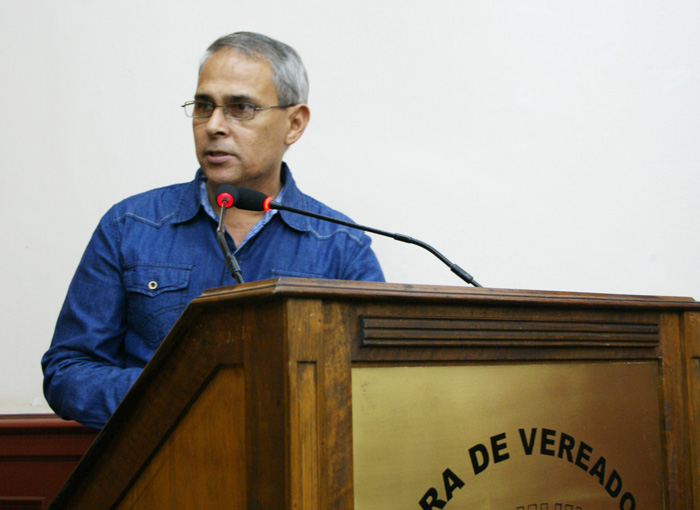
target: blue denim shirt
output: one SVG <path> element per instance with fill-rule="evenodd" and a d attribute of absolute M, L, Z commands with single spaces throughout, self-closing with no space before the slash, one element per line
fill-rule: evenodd
<path fill-rule="evenodd" d="M 44 393 L 50 405 L 59 416 L 99 429 L 106 422 L 188 303 L 208 288 L 236 284 L 227 269 L 215 236 L 217 221 L 200 187 L 203 177 L 200 169 L 192 182 L 165 187 L 131 197 L 112 207 L 101 220 L 79 264 L 58 319 L 51 347 L 43 357 Z M 383 274 L 370 245 L 370 239 L 363 232 L 284 211 L 269 211 L 237 248 L 228 237 L 229 246 L 239 262 L 245 282 L 286 276 L 354 280 L 383 281 Z M 287 167 L 283 164 L 282 173 L 284 185 L 277 199 L 289 206 L 348 220 L 344 216 L 299 191 Z"/>

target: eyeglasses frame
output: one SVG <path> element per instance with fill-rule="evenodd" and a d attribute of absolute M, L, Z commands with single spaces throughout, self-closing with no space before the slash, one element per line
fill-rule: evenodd
<path fill-rule="evenodd" d="M 277 105 L 265 107 L 257 107 L 251 103 L 239 102 L 234 102 L 222 104 L 217 104 L 211 101 L 195 100 L 197 101 L 190 101 L 186 102 L 181 106 L 187 117 L 195 119 L 208 119 L 212 117 L 216 108 L 221 107 L 225 118 L 235 120 L 251 120 L 255 118 L 255 114 L 259 111 L 274 109 L 286 109 L 297 104 Z M 186 107 L 197 103 L 207 103 L 213 105 L 211 115 L 205 117 L 201 116 L 193 116 L 187 115 Z M 226 108 L 231 105 L 247 105 L 253 107 L 253 113 L 251 117 L 234 117 L 227 114 L 228 108 Z"/>

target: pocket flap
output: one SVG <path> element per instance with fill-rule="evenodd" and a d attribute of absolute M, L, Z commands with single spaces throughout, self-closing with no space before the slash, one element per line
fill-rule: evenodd
<path fill-rule="evenodd" d="M 156 296 L 164 292 L 186 288 L 189 284 L 192 266 L 188 266 L 168 264 L 139 264 L 125 269 L 124 275 L 124 279 L 127 291 L 135 292 L 149 296 Z"/>

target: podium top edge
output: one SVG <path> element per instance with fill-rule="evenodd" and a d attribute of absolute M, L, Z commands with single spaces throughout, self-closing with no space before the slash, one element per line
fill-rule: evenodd
<path fill-rule="evenodd" d="M 387 300 L 410 300 L 444 302 L 458 302 L 478 304 L 524 304 L 531 303 L 541 305 L 563 306 L 570 305 L 583 306 L 632 307 L 666 309 L 700 310 L 700 303 L 689 297 L 677 297 L 570 292 L 503 289 L 405 284 L 282 277 L 274 279 L 252 282 L 239 285 L 207 289 L 193 302 L 207 302 L 223 300 L 254 299 L 265 299 L 287 297 L 302 297 L 315 298 L 380 301 Z"/>

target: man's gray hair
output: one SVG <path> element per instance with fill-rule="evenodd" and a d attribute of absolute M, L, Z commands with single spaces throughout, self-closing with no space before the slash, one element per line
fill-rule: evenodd
<path fill-rule="evenodd" d="M 307 74 L 303 63 L 297 52 L 290 46 L 258 33 L 246 32 L 237 32 L 221 37 L 211 44 L 202 58 L 200 64 L 200 73 L 204 64 L 211 55 L 217 51 L 226 48 L 233 48 L 247 57 L 263 58 L 271 65 L 273 76 L 273 82 L 275 86 L 279 103 L 285 105 L 307 103 L 309 86 Z"/>

